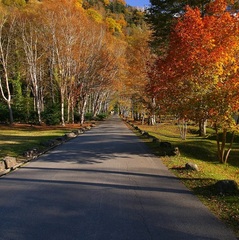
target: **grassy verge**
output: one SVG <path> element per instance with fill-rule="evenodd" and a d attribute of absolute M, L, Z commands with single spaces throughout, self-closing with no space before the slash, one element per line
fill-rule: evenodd
<path fill-rule="evenodd" d="M 24 152 L 28 150 L 33 148 L 37 148 L 41 150 L 45 149 L 42 143 L 55 138 L 61 136 L 75 128 L 79 127 L 79 125 L 69 125 L 65 127 L 58 126 L 58 127 L 35 126 L 27 125 L 16 125 L 12 126 L 0 125 L 0 158 L 4 157 L 8 155 L 11 156 L 16 157 L 21 160 Z"/>
<path fill-rule="evenodd" d="M 217 216 L 226 223 L 229 227 L 233 229 L 238 238 L 239 236 L 239 194 L 223 196 L 216 193 L 213 185 L 219 180 L 227 179 L 234 180 L 239 184 L 239 162 L 238 139 L 237 137 L 228 164 L 220 164 L 217 159 L 217 153 L 215 137 L 212 132 L 206 138 L 200 137 L 196 134 L 192 134 L 196 131 L 196 127 L 191 126 L 189 129 L 189 133 L 186 140 L 181 140 L 179 130 L 177 126 L 169 123 L 164 123 L 153 126 L 141 125 L 134 123 L 136 125 L 142 130 L 148 132 L 151 136 L 155 136 L 162 141 L 170 142 L 174 146 L 179 148 L 180 152 L 180 156 L 176 156 L 172 157 L 166 156 L 164 150 L 159 145 L 159 143 L 152 142 L 152 139 L 141 136 L 141 137 L 152 150 L 155 154 L 159 156 L 164 163 L 175 175 L 179 177 L 184 184 L 195 193 L 204 204 Z M 197 164 L 199 168 L 198 172 L 195 171 L 185 170 L 184 165 L 189 162 Z"/>

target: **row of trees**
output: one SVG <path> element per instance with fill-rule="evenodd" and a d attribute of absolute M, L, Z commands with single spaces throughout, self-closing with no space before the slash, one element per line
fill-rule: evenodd
<path fill-rule="evenodd" d="M 214 127 L 218 136 L 218 155 L 221 162 L 227 162 L 233 140 L 227 151 L 225 151 L 227 131 L 233 131 L 232 137 L 237 129 L 239 101 L 237 96 L 239 92 L 238 75 L 239 36 L 237 6 L 233 0 L 217 0 L 187 1 L 177 0 L 157 1 L 151 0 L 151 5 L 146 12 L 146 17 L 151 27 L 153 39 L 144 20 L 144 13 L 127 5 L 124 0 L 100 1 L 85 0 L 47 0 L 41 1 L 7 0 L 0 3 L 0 90 L 1 94 L 0 105 L 0 119 L 11 123 L 15 120 L 40 123 L 44 122 L 48 123 L 83 122 L 87 113 L 94 117 L 98 114 L 112 110 L 116 104 L 120 112 L 126 116 L 131 112 L 134 119 L 143 119 L 146 114 L 150 124 L 154 124 L 157 111 L 172 114 L 185 123 L 191 120 L 198 122 L 201 135 L 205 134 L 205 127 L 208 120 Z M 223 138 L 221 144 L 219 137 L 222 131 Z M 151 52 L 148 43 L 151 39 Z M 10 113 L 6 118 L 6 111 Z"/>
<path fill-rule="evenodd" d="M 138 68 L 138 62 L 132 59 L 132 54 L 141 50 L 136 50 L 135 36 L 148 36 L 142 12 L 126 6 L 125 1 L 96 1 L 62 0 L 56 2 L 52 0 L 39 1 L 8 1 L 0 7 L 0 87 L 2 98 L 0 104 L 0 116 L 2 120 L 6 120 L 4 108 L 8 107 L 9 116 L 8 121 L 13 124 L 14 119 L 22 121 L 33 121 L 39 123 L 45 122 L 58 123 L 72 122 L 76 121 L 75 116 L 82 123 L 87 112 L 94 116 L 100 113 L 109 111 L 116 93 L 125 92 L 125 84 L 132 75 L 129 69 Z M 129 22 L 125 21 L 126 12 Z M 146 37 L 141 38 L 147 43 Z M 136 74 L 141 78 L 141 74 Z"/>
<path fill-rule="evenodd" d="M 149 72 L 150 84 L 148 84 L 148 93 L 152 95 L 156 100 L 162 111 L 170 112 L 185 122 L 192 120 L 199 123 L 201 136 L 205 134 L 205 130 L 206 122 L 209 121 L 215 129 L 217 134 L 218 152 L 218 157 L 221 162 L 227 162 L 233 140 L 233 136 L 228 150 L 226 150 L 226 139 L 228 131 L 232 131 L 232 137 L 237 129 L 238 118 L 239 100 L 238 68 L 239 64 L 239 20 L 237 12 L 229 8 L 229 3 L 225 0 L 216 0 L 202 6 L 204 10 L 187 6 L 182 16 L 175 16 L 174 22 L 171 29 L 166 53 L 158 57 Z M 218 138 L 222 133 L 222 139 Z"/>

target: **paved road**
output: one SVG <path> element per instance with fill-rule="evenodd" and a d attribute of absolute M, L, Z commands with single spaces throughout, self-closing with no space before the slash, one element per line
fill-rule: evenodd
<path fill-rule="evenodd" d="M 225 240 L 236 240 L 235 236 L 194 197 L 164 166 L 159 160 L 148 153 L 145 147 L 124 124 L 119 118 L 114 117 L 99 126 L 84 134 L 56 148 L 51 152 L 30 163 L 24 167 L 6 176 L 0 178 L 0 240 L 134 240 L 214 240 L 218 239 Z"/>

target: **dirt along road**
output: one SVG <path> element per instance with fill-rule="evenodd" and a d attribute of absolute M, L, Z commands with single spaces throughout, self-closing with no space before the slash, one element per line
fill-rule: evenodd
<path fill-rule="evenodd" d="M 14 172 L 0 178 L 0 240 L 114 240 L 220 240 L 236 240 L 235 236 L 186 188 L 164 166 L 159 159 L 150 154 L 145 146 L 127 127 L 116 115 L 90 131 L 58 147 Z"/>

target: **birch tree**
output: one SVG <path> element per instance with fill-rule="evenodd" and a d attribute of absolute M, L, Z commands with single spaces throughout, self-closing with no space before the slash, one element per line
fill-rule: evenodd
<path fill-rule="evenodd" d="M 78 112 L 81 117 L 80 122 L 83 123 L 84 121 L 84 117 L 86 110 L 88 100 L 91 92 L 94 85 L 94 80 L 96 77 L 98 68 L 97 63 L 99 63 L 99 53 L 102 48 L 104 39 L 104 35 L 105 33 L 103 29 L 97 26 L 85 29 L 86 30 L 81 32 L 80 45 L 80 49 L 78 58 L 79 60 L 79 75 L 78 80 L 81 87 L 80 99 L 78 106 Z"/>
<path fill-rule="evenodd" d="M 41 37 L 40 26 L 36 24 L 30 15 L 22 19 L 20 26 L 23 44 L 23 48 L 25 53 L 27 67 L 27 71 L 28 71 L 32 89 L 32 91 L 34 98 L 34 106 L 35 106 L 38 118 L 38 121 L 41 125 L 42 121 L 41 114 L 43 110 L 43 98 L 42 67 L 42 63 L 41 61 L 44 55 L 43 49 L 41 45 Z"/>
<path fill-rule="evenodd" d="M 72 81 L 76 73 L 75 71 L 75 67 L 77 64 L 75 58 L 75 53 L 77 49 L 79 34 L 79 24 L 82 20 L 82 16 L 79 11 L 75 6 L 74 1 L 68 1 L 62 0 L 56 5 L 53 1 L 49 1 L 45 8 L 45 12 L 47 25 L 48 29 L 47 29 L 50 39 L 49 38 L 51 53 L 52 70 L 55 82 L 59 88 L 61 101 L 61 119 L 62 125 L 65 125 L 65 101 L 67 96 L 67 92 L 68 86 Z"/>
<path fill-rule="evenodd" d="M 10 70 L 11 63 L 10 65 L 12 50 L 13 50 L 14 36 L 15 29 L 16 25 L 16 17 L 12 17 L 14 16 L 6 13 L 7 12 L 1 11 L 0 14 L 0 63 L 1 67 L 0 76 L 0 88 L 1 94 L 8 107 L 9 113 L 9 118 L 10 124 L 14 124 L 13 123 L 12 100 L 10 84 L 11 80 L 10 79 L 10 75 L 11 69 Z"/>

